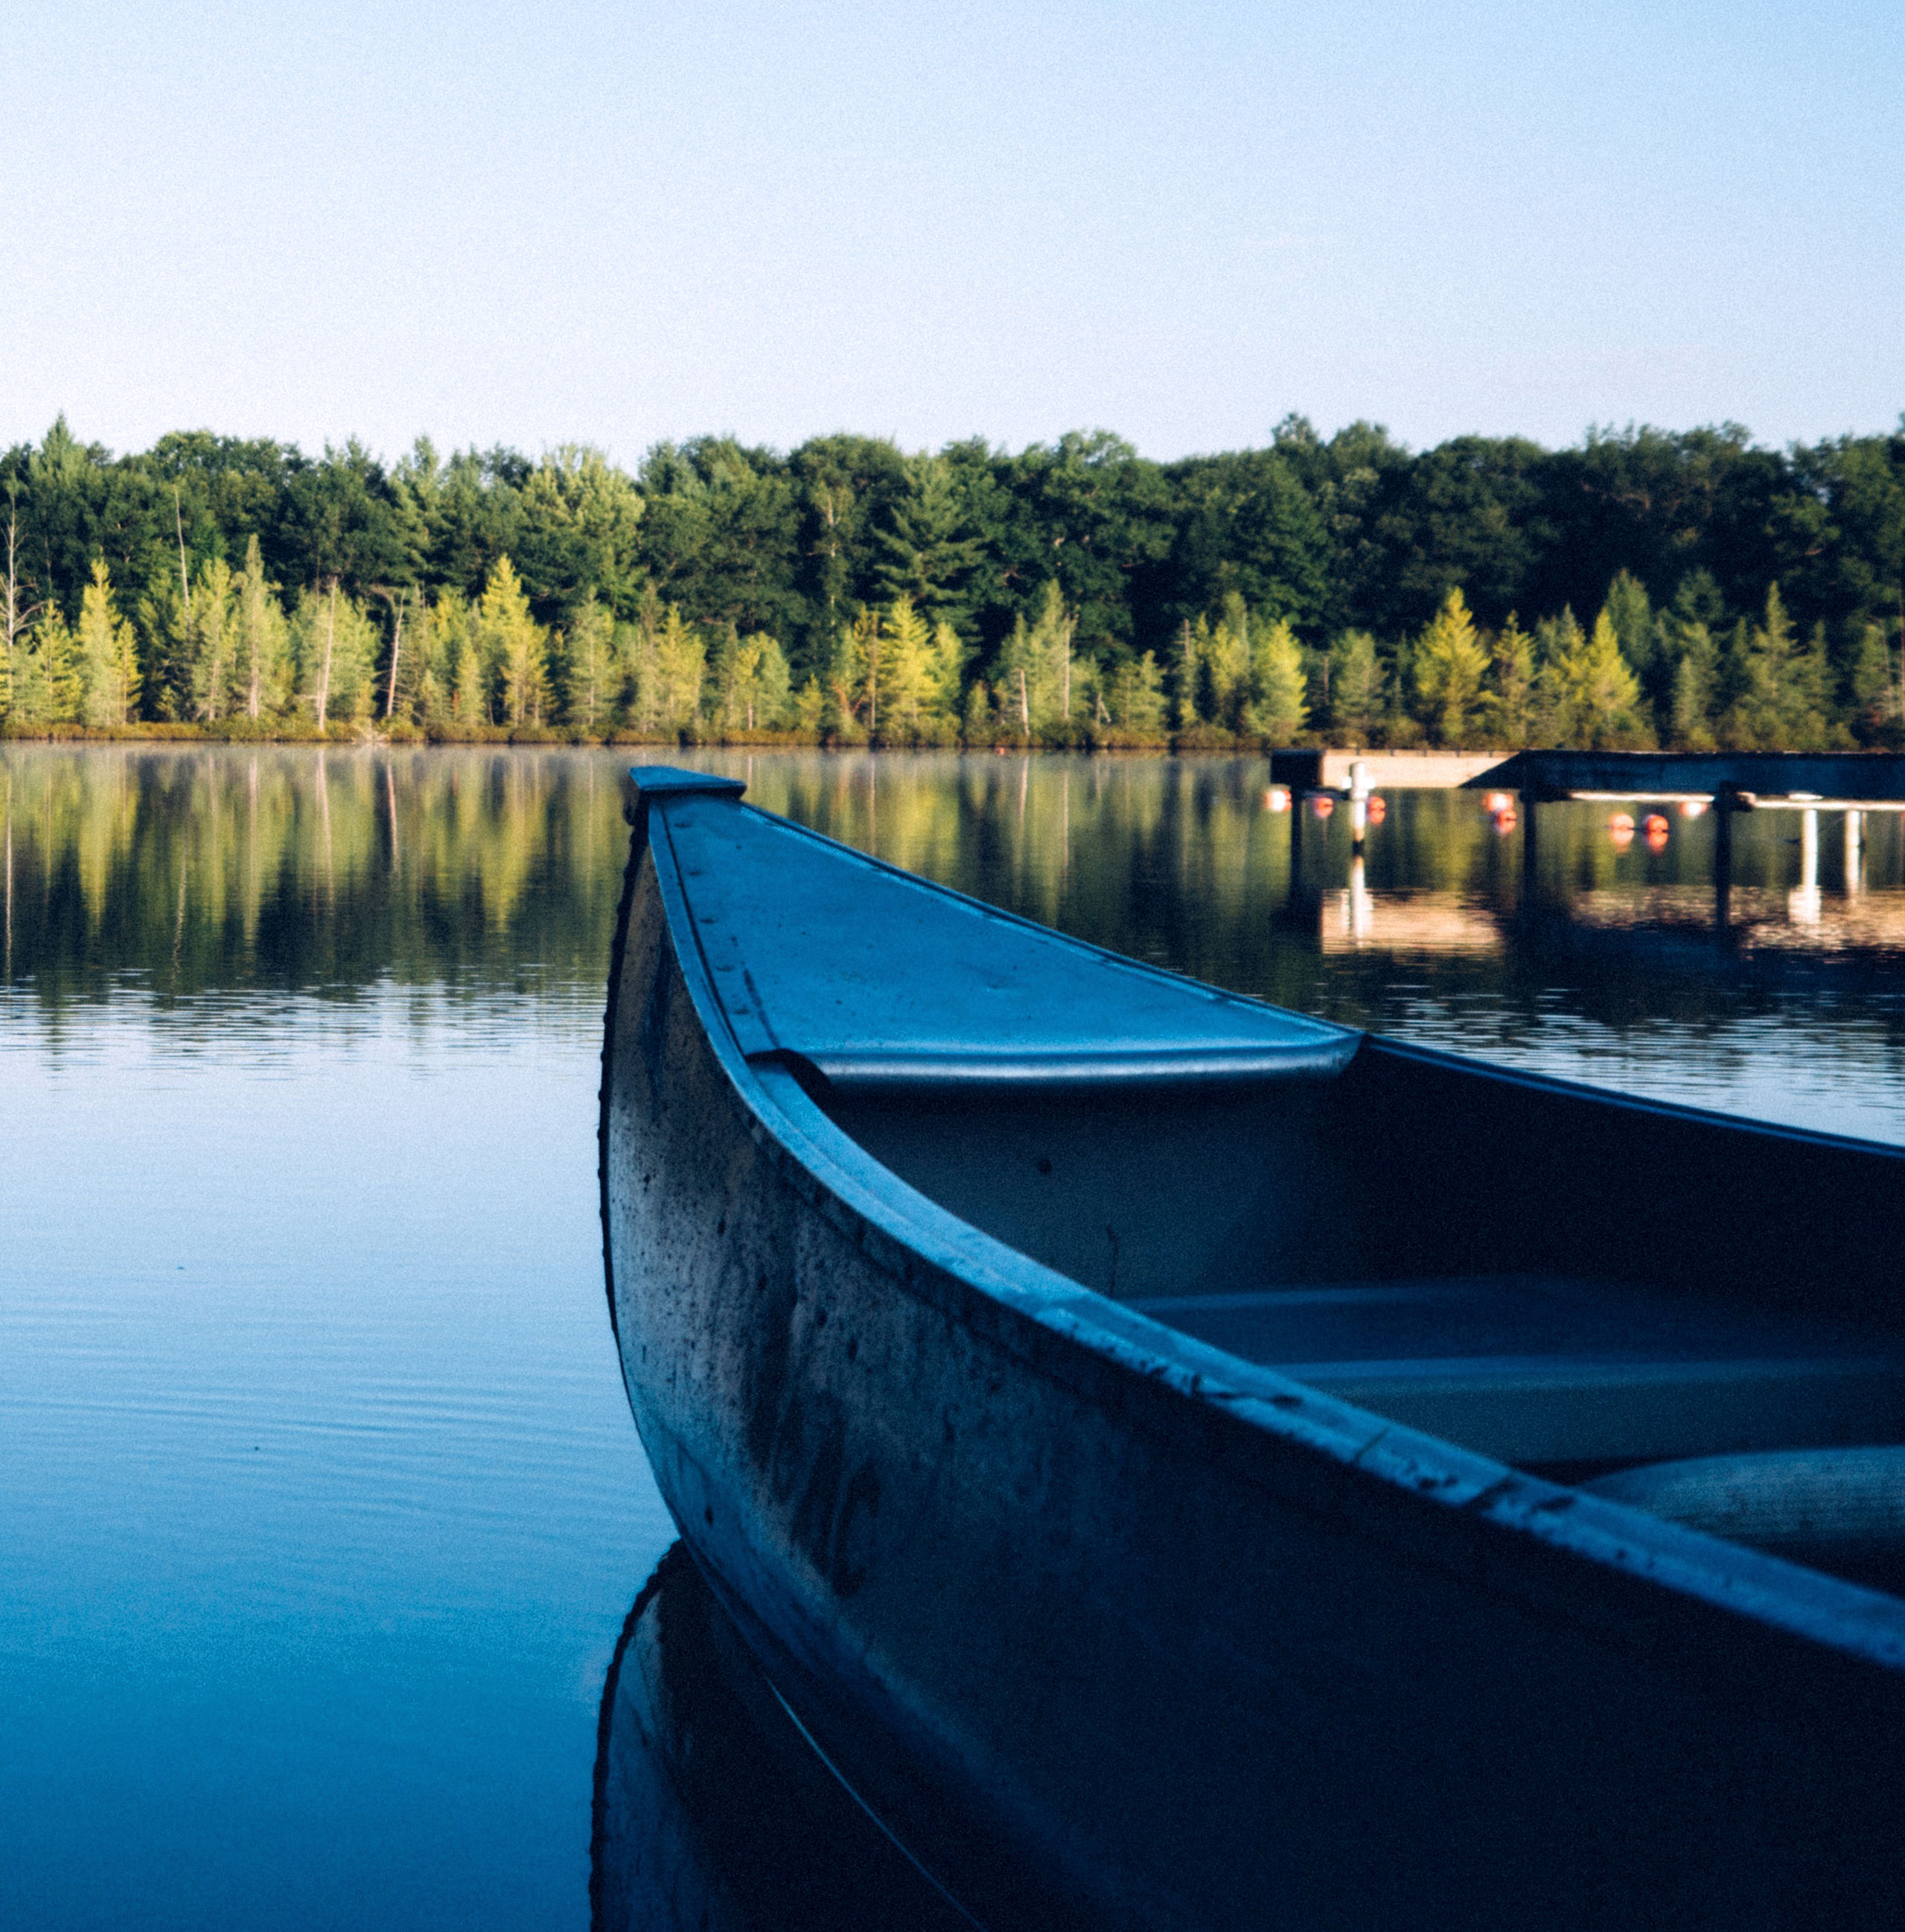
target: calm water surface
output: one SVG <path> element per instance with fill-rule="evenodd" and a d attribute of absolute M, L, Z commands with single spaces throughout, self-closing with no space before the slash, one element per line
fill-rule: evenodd
<path fill-rule="evenodd" d="M 4 910 L 0 979 L 0 1922 L 57 1926 L 586 1925 L 598 1714 L 631 1604 L 672 1538 L 627 1414 L 602 1303 L 592 1144 L 600 1009 L 625 834 L 616 782 L 626 754 L 149 751 L 0 749 Z M 1610 837 L 1606 807 L 1542 807 L 1534 853 L 1473 794 L 1399 794 L 1355 868 L 1346 819 L 1268 810 L 1260 761 L 824 757 L 704 758 L 749 778 L 754 802 L 1108 946 L 1305 1010 L 1545 1070 L 1757 1115 L 1905 1142 L 1905 850 L 1895 819 L 1868 820 L 1856 856 L 1828 813 L 1810 860 L 1798 817 L 1765 812 L 1742 822 L 1724 926 L 1715 920 L 1711 821 L 1672 817 L 1659 850 Z M 646 1841 L 646 1819 L 597 1814 L 596 1847 Z M 646 1851 L 598 1891 L 638 1910 Z M 626 1804 L 666 1808 L 669 1780 L 628 1774 Z M 1425 1158 L 1398 1122 L 1394 1158 Z"/>

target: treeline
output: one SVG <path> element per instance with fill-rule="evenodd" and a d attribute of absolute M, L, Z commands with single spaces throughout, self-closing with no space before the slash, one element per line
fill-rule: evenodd
<path fill-rule="evenodd" d="M 181 434 L 121 458 L 54 428 L 0 458 L 4 542 L 0 730 L 166 728 L 234 736 L 340 734 L 743 739 L 782 734 L 830 743 L 1228 744 L 1252 740 L 1784 747 L 1905 743 L 1905 431 L 1771 452 L 1736 428 L 1597 434 L 1558 452 L 1516 440 L 1463 439 L 1412 453 L 1366 424 L 1324 439 L 1292 418 L 1265 448 L 1158 464 L 1108 435 L 1073 435 L 1013 455 L 976 441 L 911 457 L 875 439 L 820 437 L 786 454 L 712 438 L 653 448 L 632 476 L 587 448 L 438 455 L 426 440 L 388 466 L 352 443 L 311 460 L 288 445 Z"/>

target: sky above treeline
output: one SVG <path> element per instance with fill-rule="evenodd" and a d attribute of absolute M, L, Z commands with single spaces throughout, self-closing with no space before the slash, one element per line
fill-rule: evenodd
<path fill-rule="evenodd" d="M 1905 393 L 1905 9 L 1891 0 L 1717 4 L 859 4 L 859 0 L 546 0 L 543 6 L 189 1 L 52 10 L 5 0 L 0 29 L 10 111 L 0 123 L 5 321 L 0 330 L 0 443 L 38 439 L 62 409 L 80 436 L 128 449 L 188 425 L 320 446 L 353 435 L 392 455 L 426 429 L 442 446 L 596 444 L 626 464 L 657 440 L 714 432 L 781 447 L 846 428 L 926 448 L 974 434 L 1015 448 L 1081 426 L 1112 428 L 1156 458 L 1258 445 L 1293 410 L 1328 431 L 1366 418 L 1418 448 L 1468 431 L 1572 443 L 1590 424 L 1742 422 L 1770 444 L 1892 428 Z"/>

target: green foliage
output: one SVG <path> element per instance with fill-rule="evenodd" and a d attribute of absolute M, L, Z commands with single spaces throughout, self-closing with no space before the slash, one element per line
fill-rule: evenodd
<path fill-rule="evenodd" d="M 1483 712 L 1483 682 L 1490 664 L 1489 653 L 1480 640 L 1460 588 L 1449 590 L 1438 611 L 1418 640 L 1413 666 L 1419 706 L 1436 743 L 1457 747 L 1471 742 Z"/>
<path fill-rule="evenodd" d="M 1564 608 L 1558 619 L 1545 620 L 1536 630 L 1540 692 L 1552 739 L 1562 748 L 1630 748 L 1645 742 L 1647 734 L 1639 715 L 1640 685 L 1622 656 L 1612 616 L 1604 608 L 1598 616 L 1592 632 L 1584 633 L 1570 609 Z"/>
<path fill-rule="evenodd" d="M 1768 588 L 1762 622 L 1736 640 L 1730 668 L 1730 699 L 1720 722 L 1720 741 L 1730 749 L 1812 751 L 1826 748 L 1833 736 L 1825 710 L 1830 675 L 1822 634 L 1816 634 L 1810 646 L 1801 646 L 1776 584 Z"/>
<path fill-rule="evenodd" d="M 1490 653 L 1490 687 L 1480 700 L 1480 714 L 1485 733 L 1494 742 L 1509 748 L 1520 748 L 1536 742 L 1542 736 L 1544 720 L 1537 680 L 1534 640 L 1521 628 L 1517 614 L 1511 610 L 1500 632 L 1494 638 Z"/>
<path fill-rule="evenodd" d="M 1330 717 L 1332 734 L 1340 742 L 1360 746 L 1370 743 L 1383 712 L 1384 675 L 1375 639 L 1366 631 L 1349 631 L 1340 638 L 1330 658 Z"/>
<path fill-rule="evenodd" d="M 1245 709 L 1245 728 L 1273 742 L 1286 744 L 1303 730 L 1307 718 L 1306 682 L 1301 652 L 1289 622 L 1280 617 L 1272 622 L 1258 622 L 1251 651 L 1250 672 L 1250 697 Z"/>
<path fill-rule="evenodd" d="M 1905 737 L 1905 668 L 1892 669 L 1905 622 L 1905 430 L 1772 452 L 1736 428 L 1595 433 L 1569 450 L 1474 436 L 1413 453 L 1367 422 L 1324 437 L 1292 417 L 1265 448 L 1157 464 L 1101 431 L 1008 452 L 975 440 L 910 455 L 877 438 L 830 435 L 784 454 L 715 437 L 656 446 L 632 474 L 580 445 L 532 460 L 506 448 L 440 454 L 424 439 L 392 464 L 351 442 L 310 458 L 284 444 L 190 432 L 118 457 L 56 422 L 39 442 L 0 452 L 8 520 L 0 708 L 16 730 L 108 716 L 120 694 L 102 668 L 111 654 L 138 718 L 277 730 L 387 718 L 390 728 L 670 734 L 746 730 L 748 712 L 846 741 L 1066 742 L 1148 708 L 1136 668 L 1150 657 L 1179 734 L 1288 735 L 1308 721 L 1356 740 L 1876 744 Z M 1549 614 L 1530 640 L 1513 616 L 1600 607 L 1613 644 Z M 114 642 L 85 613 L 96 562 L 110 572 Z M 1292 691 L 1285 639 L 1305 674 Z M 1468 628 L 1447 614 L 1458 588 Z"/>
<path fill-rule="evenodd" d="M 476 648 L 491 687 L 500 694 L 502 722 L 514 726 L 542 724 L 548 697 L 548 634 L 532 616 L 526 590 L 506 554 L 494 566 L 476 610 Z"/>
<path fill-rule="evenodd" d="M 125 723 L 138 694 L 138 670 L 133 628 L 119 617 L 112 595 L 110 574 L 103 560 L 95 560 L 83 598 L 74 642 L 80 720 L 94 729 Z"/>

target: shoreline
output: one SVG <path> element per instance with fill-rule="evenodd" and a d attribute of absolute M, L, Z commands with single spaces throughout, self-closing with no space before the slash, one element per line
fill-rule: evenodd
<path fill-rule="evenodd" d="M 764 752 L 812 751 L 844 755 L 950 752 L 966 754 L 1269 757 L 1293 748 L 1247 735 L 1221 737 L 1205 727 L 1191 733 L 1143 740 L 1127 734 L 1082 734 L 1072 742 L 998 740 L 942 744 L 866 743 L 789 733 L 761 732 L 689 736 L 625 732 L 597 735 L 545 728 L 366 729 L 356 726 L 326 731 L 232 729 L 188 724 L 147 724 L 103 728 L 62 726 L 28 730 L 0 730 L 0 749 L 11 745 L 416 750 L 442 748 L 645 750 L 658 754 L 722 751 Z M 1320 760 L 1319 784 L 1332 790 L 1347 788 L 1352 762 L 1364 762 L 1370 784 L 1424 788 L 1455 787 L 1512 754 L 1508 750 L 1408 749 L 1312 745 L 1298 748 L 1301 755 Z"/>

